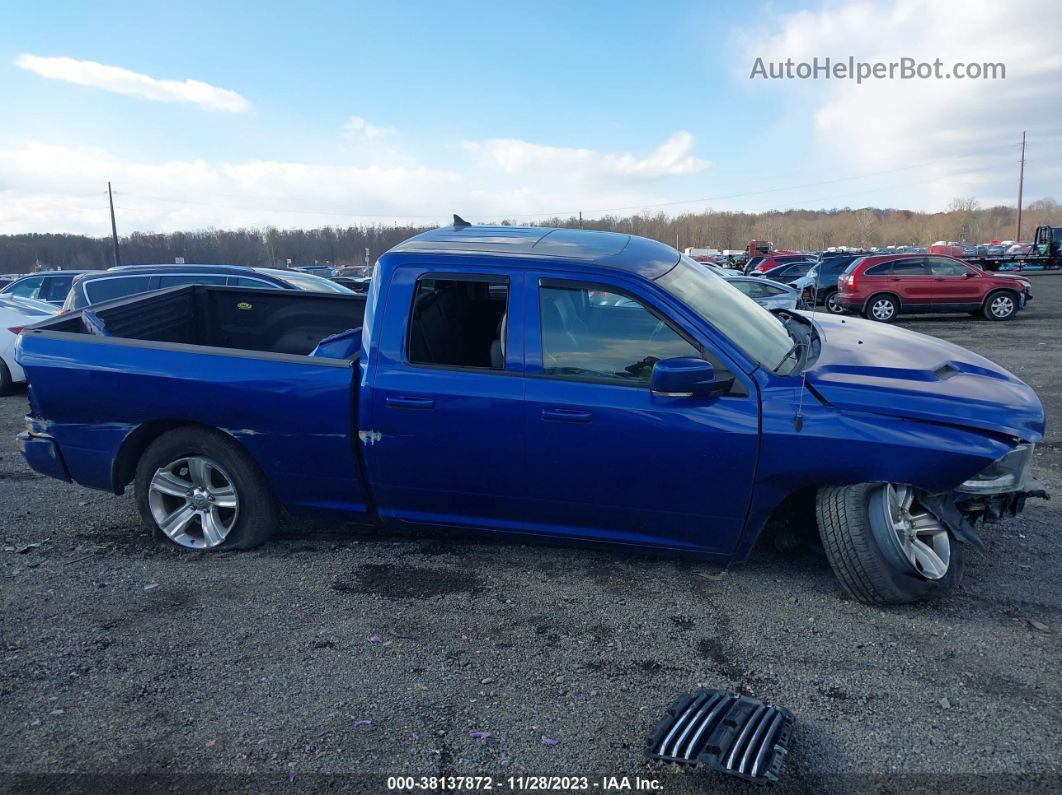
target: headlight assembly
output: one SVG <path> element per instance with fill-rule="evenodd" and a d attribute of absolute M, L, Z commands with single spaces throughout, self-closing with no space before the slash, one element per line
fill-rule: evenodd
<path fill-rule="evenodd" d="M 973 494 L 995 494 L 1016 491 L 1022 487 L 1034 450 L 1034 444 L 1022 444 L 1009 453 L 998 459 L 975 476 L 959 486 L 956 491 Z"/>

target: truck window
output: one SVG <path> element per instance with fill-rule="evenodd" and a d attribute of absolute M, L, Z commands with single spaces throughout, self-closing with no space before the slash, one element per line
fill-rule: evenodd
<path fill-rule="evenodd" d="M 503 370 L 505 366 L 505 322 L 508 293 L 508 280 L 504 278 L 448 278 L 428 276 L 419 279 L 414 294 L 407 347 L 408 360 L 412 364 Z"/>
<path fill-rule="evenodd" d="M 539 291 L 544 373 L 549 376 L 601 380 L 647 386 L 653 366 L 657 360 L 681 356 L 700 358 L 701 352 L 643 305 L 631 297 L 602 288 L 597 289 L 542 286 Z"/>
<path fill-rule="evenodd" d="M 184 285 L 225 285 L 228 277 L 224 276 L 193 273 L 189 274 L 163 275 L 159 277 L 159 289 Z"/>

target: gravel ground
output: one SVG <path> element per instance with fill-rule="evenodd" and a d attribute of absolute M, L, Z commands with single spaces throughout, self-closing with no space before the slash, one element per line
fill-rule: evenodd
<path fill-rule="evenodd" d="M 668 792 L 744 789 L 745 785 L 704 771 L 680 771 L 646 764 L 641 756 L 644 737 L 676 695 L 699 686 L 736 688 L 790 708 L 798 721 L 783 790 L 1041 790 L 1062 788 L 1062 654 L 1062 556 L 1057 555 L 1062 487 L 1062 358 L 1062 275 L 1033 275 L 1035 301 L 1018 320 L 1000 325 L 956 315 L 903 320 L 904 326 L 961 343 L 1001 363 L 1035 387 L 1048 408 L 1050 434 L 1037 451 L 1033 473 L 1057 496 L 1054 502 L 1032 501 L 1023 517 L 984 532 L 988 553 L 970 553 L 962 587 L 942 602 L 891 609 L 870 608 L 842 597 L 824 558 L 812 550 L 759 550 L 747 564 L 725 570 L 705 563 L 611 552 L 407 536 L 361 528 L 291 521 L 276 540 L 250 553 L 188 554 L 156 546 L 139 524 L 131 496 L 120 498 L 39 477 L 25 466 L 11 441 L 23 422 L 25 395 L 0 398 L 0 529 L 0 790 L 129 791 L 132 786 L 247 792 L 387 790 L 387 775 L 489 775 L 496 779 L 533 774 L 589 776 L 591 791 L 608 791 L 606 776 L 641 776 Z"/>

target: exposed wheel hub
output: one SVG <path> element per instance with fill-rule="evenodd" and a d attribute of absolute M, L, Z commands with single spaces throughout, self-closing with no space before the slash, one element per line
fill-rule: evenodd
<path fill-rule="evenodd" d="M 156 524 L 165 535 L 179 545 L 194 548 L 213 548 L 222 544 L 235 524 L 239 513 L 239 502 L 233 480 L 219 463 L 204 456 L 187 456 L 157 469 L 149 485 L 148 504 Z"/>
<path fill-rule="evenodd" d="M 917 504 L 915 492 L 912 486 L 885 484 L 875 496 L 879 506 L 877 519 L 882 524 L 883 535 L 887 537 L 890 548 L 885 550 L 890 556 L 917 574 L 931 580 L 938 580 L 947 573 L 950 563 L 950 539 L 946 527 L 933 515 Z"/>

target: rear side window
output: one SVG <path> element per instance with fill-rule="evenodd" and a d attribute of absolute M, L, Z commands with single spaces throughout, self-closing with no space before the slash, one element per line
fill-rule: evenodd
<path fill-rule="evenodd" d="M 75 274 L 70 275 L 51 277 L 45 279 L 38 296 L 40 300 L 52 302 L 62 302 L 65 298 L 69 290 Z"/>
<path fill-rule="evenodd" d="M 148 275 L 110 277 L 87 281 L 83 286 L 90 305 L 104 301 L 148 291 L 150 287 L 150 282 L 153 277 Z"/>
<path fill-rule="evenodd" d="M 272 289 L 282 289 L 276 284 L 255 278 L 243 277 L 230 277 L 229 284 L 234 286 L 255 288 Z"/>
<path fill-rule="evenodd" d="M 164 275 L 159 277 L 159 288 L 164 288 L 185 285 L 224 285 L 228 281 L 226 276 L 202 274 L 177 274 L 175 275 Z"/>
<path fill-rule="evenodd" d="M 925 264 L 923 259 L 919 258 L 913 258 L 894 261 L 892 264 L 892 275 L 897 276 L 904 275 L 908 276 L 917 275 L 927 275 Z"/>
<path fill-rule="evenodd" d="M 890 275 L 892 267 L 892 262 L 886 262 L 870 267 L 865 271 L 865 275 L 872 276 L 879 276 Z"/>
<path fill-rule="evenodd" d="M 505 367 L 505 346 L 508 280 L 503 277 L 479 279 L 429 276 L 418 279 L 411 310 L 407 354 L 410 364 L 501 370 Z"/>
<path fill-rule="evenodd" d="M 601 380 L 648 387 L 653 366 L 658 360 L 681 356 L 700 358 L 702 353 L 638 301 L 626 295 L 612 292 L 606 288 L 597 289 L 542 286 L 539 293 L 544 373 L 549 376 Z"/>

